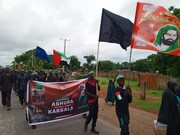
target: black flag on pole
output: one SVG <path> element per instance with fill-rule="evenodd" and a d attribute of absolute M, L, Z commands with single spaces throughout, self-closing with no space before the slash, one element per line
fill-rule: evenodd
<path fill-rule="evenodd" d="M 103 8 L 102 13 L 101 23 L 99 37 L 99 41 L 105 42 L 114 43 L 120 44 L 121 47 L 126 50 L 127 47 L 130 46 L 132 34 L 133 27 L 133 23 L 128 19 L 115 14 Z"/>

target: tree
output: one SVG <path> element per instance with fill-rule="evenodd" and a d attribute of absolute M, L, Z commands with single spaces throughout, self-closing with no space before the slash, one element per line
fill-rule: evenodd
<path fill-rule="evenodd" d="M 128 69 L 128 62 L 122 62 L 120 69 Z"/>
<path fill-rule="evenodd" d="M 144 72 L 149 72 L 150 66 L 148 59 L 141 59 L 139 60 L 138 60 L 132 64 L 132 68 L 131 69 L 135 70 L 133 71 Z"/>
<path fill-rule="evenodd" d="M 116 64 L 109 60 L 104 60 L 106 61 L 99 61 L 98 65 L 99 69 L 99 70 L 104 71 L 108 71 L 115 70 L 116 66 Z"/>
<path fill-rule="evenodd" d="M 173 14 L 177 17 L 180 18 L 180 9 L 176 8 L 173 7 L 175 6 L 171 6 L 169 9 L 170 12 L 171 10 L 172 14 Z"/>
<path fill-rule="evenodd" d="M 115 69 L 119 70 L 121 66 L 121 64 L 119 62 L 115 64 Z"/>
<path fill-rule="evenodd" d="M 13 67 L 13 68 L 17 68 L 17 65 L 20 63 L 22 63 L 22 67 L 24 68 L 31 69 L 40 69 L 38 70 L 47 69 L 52 69 L 56 68 L 53 64 L 52 60 L 49 64 L 47 61 L 37 58 L 34 54 L 35 50 L 34 48 L 34 50 L 30 50 L 20 55 L 18 55 L 15 57 L 13 63 L 12 61 Z M 53 59 L 53 55 L 48 56 L 52 59 L 51 60 Z"/>
<path fill-rule="evenodd" d="M 180 63 L 180 58 L 176 56 L 168 55 L 160 53 L 158 53 L 156 57 L 154 59 L 155 65 L 157 66 L 157 70 L 160 71 L 158 72 L 164 75 L 167 75 L 175 77 L 180 77 L 179 69 L 180 69 L 179 67 Z"/>
<path fill-rule="evenodd" d="M 81 62 L 78 60 L 77 56 L 73 56 L 75 55 L 71 56 L 70 57 L 71 61 L 70 59 L 70 69 L 74 71 L 78 70 L 79 68 L 80 70 L 80 66 Z"/>
<path fill-rule="evenodd" d="M 84 58 L 85 58 L 87 63 L 85 63 L 84 62 L 83 67 L 89 69 L 87 70 L 91 70 L 95 69 L 95 66 L 92 62 L 96 60 L 94 55 L 90 55 L 88 56 L 84 56 Z"/>

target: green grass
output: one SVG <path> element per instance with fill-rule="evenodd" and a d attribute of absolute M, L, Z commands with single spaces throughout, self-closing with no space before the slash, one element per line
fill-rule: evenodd
<path fill-rule="evenodd" d="M 150 95 L 160 97 L 162 96 L 163 90 L 157 90 L 159 89 L 156 90 L 152 89 L 154 90 L 150 89 L 147 89 L 146 92 L 147 95 Z"/>
<path fill-rule="evenodd" d="M 153 96 L 157 96 L 157 97 L 162 95 L 163 91 L 164 90 L 154 89 L 146 89 L 146 94 L 149 95 Z M 115 78 L 102 77 L 100 77 L 98 78 L 100 86 L 103 88 L 107 88 L 109 80 L 112 79 L 112 80 Z M 125 84 L 126 85 L 130 84 L 128 85 L 130 85 L 132 90 L 136 91 L 140 91 L 141 87 L 140 89 L 140 86 L 138 86 L 136 81 L 127 81 L 126 79 Z M 115 82 L 116 87 L 117 85 L 117 83 Z"/>
<path fill-rule="evenodd" d="M 158 111 L 160 107 L 161 101 L 158 100 L 154 100 L 150 101 L 144 100 L 137 98 L 133 98 L 133 103 L 132 101 L 131 106 L 133 106 L 133 107 L 147 111 L 157 112 Z"/>
<path fill-rule="evenodd" d="M 154 100 L 148 101 L 150 100 L 143 100 L 139 98 L 135 97 L 133 97 L 133 102 L 131 103 L 131 107 L 132 106 L 139 109 L 151 112 L 156 113 L 159 111 L 159 107 L 160 107 L 161 100 Z M 147 97 L 148 95 L 150 96 L 157 97 L 161 97 L 161 96 L 163 92 L 163 90 L 155 89 L 146 89 L 146 93 Z M 101 87 L 102 88 L 107 89 L 108 83 L 111 78 L 113 80 L 114 78 L 103 77 L 99 77 L 99 79 L 98 77 L 99 83 Z M 136 81 L 127 81 L 126 79 L 125 85 L 130 85 L 133 91 L 140 91 L 140 86 L 138 86 Z M 117 86 L 117 84 L 115 81 L 115 85 Z"/>

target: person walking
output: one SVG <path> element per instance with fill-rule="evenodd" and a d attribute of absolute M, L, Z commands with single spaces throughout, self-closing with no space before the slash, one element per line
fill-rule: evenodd
<path fill-rule="evenodd" d="M 112 105 L 114 105 L 114 96 L 115 86 L 114 82 L 115 82 L 115 78 L 113 82 L 112 80 L 109 80 L 108 86 L 107 93 L 105 100 L 106 103 L 111 102 L 112 102 Z"/>
<path fill-rule="evenodd" d="M 20 109 L 24 108 L 25 106 L 26 101 L 25 100 L 26 94 L 25 96 L 27 89 L 27 83 L 29 79 L 27 75 L 24 71 L 24 69 L 21 69 L 20 73 L 17 78 L 18 90 L 19 98 L 21 107 L 20 105 Z"/>
<path fill-rule="evenodd" d="M 122 75 L 118 75 L 116 78 L 116 80 L 119 86 L 115 89 L 115 93 L 116 109 L 116 114 L 118 118 L 121 130 L 120 133 L 120 135 L 129 135 L 129 123 L 130 119 L 129 110 L 129 103 L 133 102 L 132 101 L 132 93 L 131 89 L 129 85 L 125 87 L 125 81 L 123 76 Z"/>
<path fill-rule="evenodd" d="M 2 103 L 5 108 L 6 105 L 7 109 L 7 110 L 11 110 L 11 93 L 13 85 L 13 77 L 9 69 L 10 68 L 5 68 L 5 69 L 1 75 L 0 78 L 1 91 L 2 97 Z"/>
<path fill-rule="evenodd" d="M 91 121 L 92 119 L 92 125 L 91 132 L 96 133 L 94 134 L 99 134 L 99 130 L 98 132 L 95 127 L 96 127 L 96 123 L 98 118 L 98 100 L 99 96 L 97 94 L 96 86 L 99 91 L 100 89 L 100 87 L 98 83 L 98 79 L 97 81 L 94 76 L 94 72 L 92 71 L 91 70 L 88 74 L 88 76 L 89 76 L 87 81 L 86 84 L 85 94 L 87 95 L 88 99 L 88 101 L 89 113 L 85 122 L 84 127 L 85 132 L 87 132 L 88 126 L 88 125 Z"/>
<path fill-rule="evenodd" d="M 167 89 L 163 92 L 162 97 L 161 104 L 157 120 L 157 122 L 167 125 L 167 128 L 166 135 L 180 135 L 180 105 L 179 90 L 178 85 L 177 83 L 172 81 L 168 81 L 167 84 Z"/>

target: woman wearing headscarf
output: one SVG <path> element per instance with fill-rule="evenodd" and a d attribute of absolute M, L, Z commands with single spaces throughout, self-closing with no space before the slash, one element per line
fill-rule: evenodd
<path fill-rule="evenodd" d="M 180 115 L 179 104 L 178 100 L 179 96 L 175 94 L 178 89 L 178 85 L 177 83 L 172 81 L 168 81 L 167 83 L 167 87 L 166 92 L 165 90 L 162 96 L 162 99 L 160 108 L 157 121 L 158 122 L 162 123 L 167 125 L 167 128 L 166 135 L 180 135 L 180 129 L 178 127 L 180 124 Z"/>

